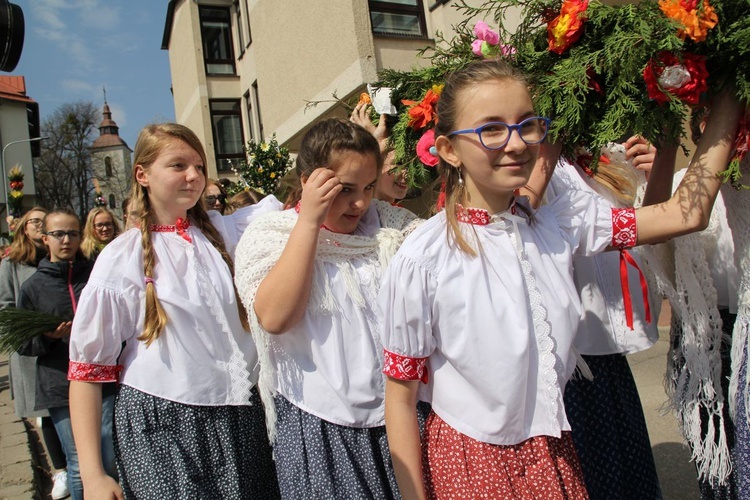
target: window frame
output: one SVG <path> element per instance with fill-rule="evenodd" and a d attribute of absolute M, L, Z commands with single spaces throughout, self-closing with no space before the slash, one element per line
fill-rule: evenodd
<path fill-rule="evenodd" d="M 209 110 L 212 132 L 214 143 L 214 153 L 216 161 L 216 167 L 217 173 L 224 173 L 231 172 L 231 167 L 221 168 L 221 164 L 220 160 L 229 160 L 236 161 L 244 158 L 245 136 L 243 125 L 242 106 L 241 99 L 225 98 L 218 98 L 216 99 L 209 99 Z M 215 125 L 215 117 L 221 116 L 237 116 L 239 120 L 239 130 L 241 138 L 241 148 L 239 152 L 231 153 L 219 153 L 219 145 L 224 143 L 219 140 L 219 132 Z M 231 103 L 235 105 L 237 109 L 232 111 L 222 110 L 216 110 L 212 107 L 214 103 Z"/>
<path fill-rule="evenodd" d="M 249 48 L 252 43 L 252 34 L 250 18 L 250 11 L 248 3 L 248 0 L 244 0 L 245 5 L 246 19 L 245 24 L 246 22 L 248 39 L 247 41 L 246 48 Z"/>
<path fill-rule="evenodd" d="M 236 76 L 236 66 L 235 62 L 232 17 L 230 7 L 211 5 L 201 5 L 199 8 L 199 20 L 201 36 L 201 42 L 203 53 L 204 69 L 207 76 Z M 207 33 L 203 23 L 207 21 L 220 22 L 226 22 L 228 33 L 224 41 L 226 44 L 229 52 L 228 59 L 209 59 L 205 35 Z M 218 72 L 211 72 L 208 68 L 212 65 L 231 65 L 231 73 Z M 206 14 L 210 10 L 216 11 L 219 10 L 226 13 L 226 17 L 213 17 Z"/>
<path fill-rule="evenodd" d="M 259 135 L 259 138 L 261 142 L 265 140 L 265 137 L 261 110 L 259 93 L 258 82 L 256 79 L 251 86 L 253 90 L 253 94 L 255 107 L 255 113 L 254 115 L 257 119 Z"/>
<path fill-rule="evenodd" d="M 235 9 L 236 17 L 237 35 L 238 39 L 239 53 L 238 59 L 241 59 L 245 52 L 246 46 L 244 39 L 244 34 L 242 22 L 242 16 L 241 5 L 239 0 L 235 0 L 233 4 Z"/>
<path fill-rule="evenodd" d="M 415 6 L 406 5 L 390 2 L 386 0 L 368 0 L 368 7 L 370 15 L 371 29 L 374 37 L 393 38 L 422 39 L 428 39 L 427 33 L 426 18 L 424 10 L 423 0 L 415 0 L 417 5 Z M 416 15 L 419 21 L 420 35 L 410 35 L 401 33 L 383 32 L 376 32 L 375 27 L 372 23 L 372 15 L 374 12 L 395 14 Z"/>

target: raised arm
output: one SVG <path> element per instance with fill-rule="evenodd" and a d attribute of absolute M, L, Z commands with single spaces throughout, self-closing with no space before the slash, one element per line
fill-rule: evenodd
<path fill-rule="evenodd" d="M 704 229 L 708 223 L 712 207 L 721 184 L 717 174 L 725 169 L 731 157 L 733 144 L 742 110 L 742 106 L 729 91 L 723 91 L 715 100 L 704 132 L 691 163 L 681 183 L 671 198 L 665 202 L 636 209 L 637 233 L 637 244 L 649 244 L 661 242 L 677 236 Z"/>
<path fill-rule="evenodd" d="M 419 381 L 405 381 L 388 377 L 386 381 L 385 394 L 385 418 L 388 442 L 398 486 L 404 500 L 426 499 L 424 488 L 422 468 L 422 450 L 416 410 L 417 392 Z"/>
<path fill-rule="evenodd" d="M 262 327 L 270 333 L 283 333 L 287 331 L 301 320 L 306 310 L 311 289 L 315 255 L 320 228 L 325 220 L 331 204 L 342 188 L 339 180 L 331 169 L 318 168 L 303 182 L 303 191 L 299 216 L 286 245 L 278 261 L 258 287 L 254 304 L 254 310 Z"/>

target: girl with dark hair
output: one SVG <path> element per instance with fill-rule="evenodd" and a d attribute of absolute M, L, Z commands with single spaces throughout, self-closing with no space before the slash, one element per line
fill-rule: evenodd
<path fill-rule="evenodd" d="M 238 246 L 236 282 L 249 313 L 252 331 L 259 349 L 261 372 L 259 384 L 265 404 L 283 498 L 399 498 L 384 429 L 382 353 L 378 340 L 374 301 L 383 270 L 407 233 L 417 225 L 414 214 L 373 198 L 382 163 L 378 142 L 363 128 L 345 120 L 331 119 L 315 124 L 303 138 L 296 164 L 301 186 L 287 198 L 287 210 L 259 217 L 246 232 Z"/>
<path fill-rule="evenodd" d="M 423 224 L 405 241 L 386 273 L 379 296 L 386 375 L 386 421 L 389 445 L 403 498 L 588 498 L 563 404 L 563 390 L 578 360 L 572 347 L 581 312 L 580 300 L 571 274 L 573 254 L 590 255 L 606 250 L 656 242 L 704 227 L 721 181 L 715 175 L 726 167 L 741 108 L 727 93 L 716 101 L 716 118 L 709 124 L 686 179 L 670 200 L 649 207 L 614 209 L 593 193 L 571 189 L 535 212 L 514 194 L 526 185 L 546 135 L 548 119 L 536 116 L 524 77 L 500 60 L 472 63 L 449 77 L 439 100 L 436 144 L 447 195 L 445 210 Z M 414 408 L 421 380 L 425 384 L 419 396 L 433 404 L 422 441 Z M 675 148 L 663 148 L 651 173 L 652 179 L 672 173 Z"/>
<path fill-rule="evenodd" d="M 139 224 L 108 245 L 100 255 L 81 302 L 73 327 L 70 370 L 73 426 L 81 458 L 83 481 L 91 498 L 273 498 L 279 495 L 263 417 L 262 405 L 257 390 L 257 353 L 252 337 L 247 331 L 247 316 L 234 288 L 232 255 L 235 244 L 253 214 L 264 209 L 258 204 L 226 217 L 207 211 L 201 200 L 207 182 L 205 150 L 194 133 L 182 125 L 167 123 L 148 126 L 141 131 L 135 149 L 131 203 L 139 208 Z M 115 450 L 121 487 L 104 473 L 98 447 L 101 382 L 120 381 L 121 387 L 115 410 Z"/>

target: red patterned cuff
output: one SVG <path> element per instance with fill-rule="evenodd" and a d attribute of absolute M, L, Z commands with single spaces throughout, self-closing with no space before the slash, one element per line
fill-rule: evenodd
<path fill-rule="evenodd" d="M 68 380 L 91 382 L 117 382 L 119 378 L 119 374 L 123 367 L 119 365 L 101 365 L 84 363 L 69 361 Z"/>
<path fill-rule="evenodd" d="M 418 380 L 424 383 L 428 383 L 428 374 L 426 364 L 427 358 L 413 358 L 403 356 L 384 350 L 384 366 L 383 373 L 389 376 L 400 380 L 411 381 Z"/>
<path fill-rule="evenodd" d="M 635 208 L 613 208 L 611 213 L 612 217 L 612 246 L 620 249 L 629 248 L 636 246 L 637 238 L 637 232 Z"/>

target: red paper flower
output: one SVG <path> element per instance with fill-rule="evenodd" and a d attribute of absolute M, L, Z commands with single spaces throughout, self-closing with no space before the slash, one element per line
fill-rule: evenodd
<path fill-rule="evenodd" d="M 747 154 L 750 149 L 750 109 L 748 109 L 741 119 L 738 133 L 734 143 L 735 153 L 733 158 L 741 161 Z"/>
<path fill-rule="evenodd" d="M 601 95 L 604 95 L 604 91 L 601 85 L 597 79 L 597 76 L 593 69 L 594 68 L 589 67 L 586 72 L 588 79 L 588 87 L 592 89 Z"/>
<path fill-rule="evenodd" d="M 651 60 L 644 70 L 643 75 L 647 88 L 649 97 L 661 104 L 668 102 L 670 93 L 687 104 L 695 105 L 700 101 L 700 97 L 707 89 L 706 81 L 708 76 L 704 57 L 688 53 L 683 53 L 681 62 L 674 54 L 668 52 L 660 52 L 656 58 Z"/>
<path fill-rule="evenodd" d="M 562 5 L 560 14 L 548 23 L 547 27 L 549 47 L 550 51 L 560 54 L 564 52 L 580 38 L 583 32 L 586 16 L 585 12 L 588 6 L 588 0 L 565 0 Z"/>
<path fill-rule="evenodd" d="M 417 156 L 423 164 L 429 167 L 433 167 L 437 165 L 439 161 L 439 159 L 434 148 L 435 142 L 434 129 L 430 129 L 424 133 L 417 143 L 416 148 Z"/>
<path fill-rule="evenodd" d="M 409 119 L 408 125 L 417 131 L 428 127 L 437 117 L 435 108 L 443 86 L 437 84 L 427 91 L 422 101 L 419 102 L 407 100 L 402 100 L 402 103 L 407 106 L 411 106 L 408 111 Z"/>

